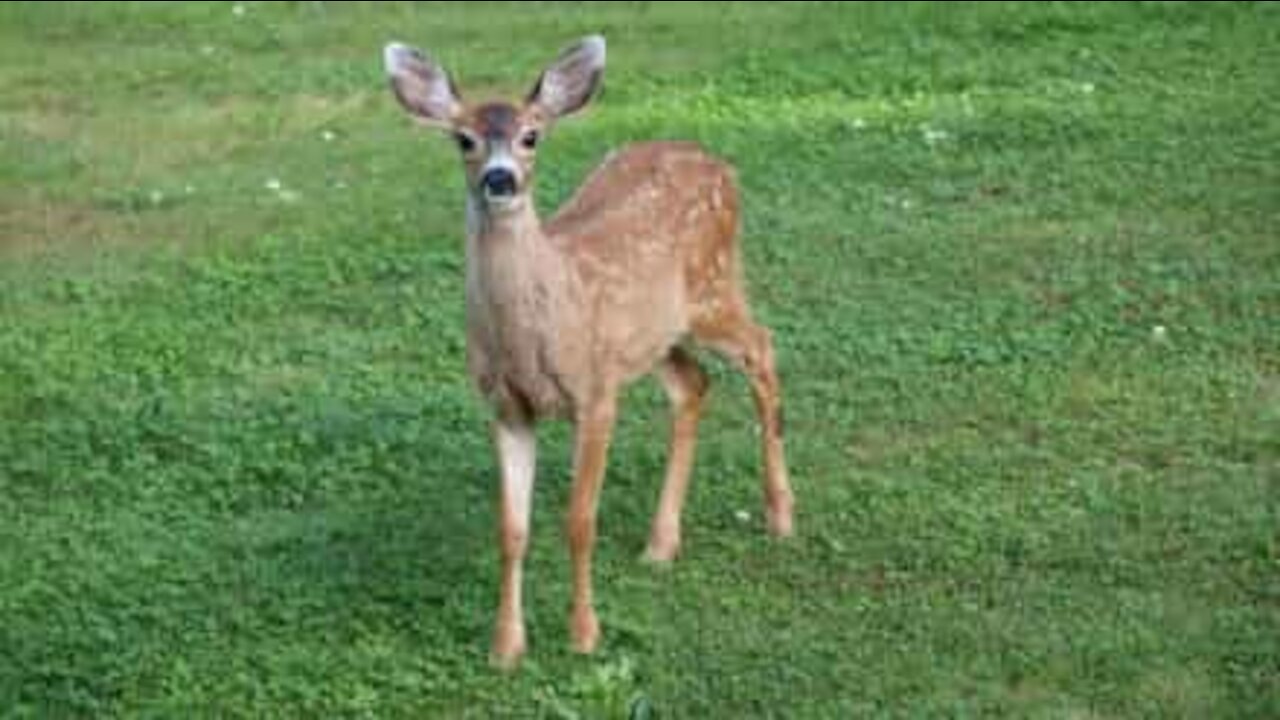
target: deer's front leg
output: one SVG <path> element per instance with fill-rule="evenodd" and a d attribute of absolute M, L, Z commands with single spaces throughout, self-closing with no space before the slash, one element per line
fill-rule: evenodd
<path fill-rule="evenodd" d="M 616 398 L 611 394 L 593 402 L 579 411 L 575 419 L 576 430 L 574 464 L 574 477 L 567 523 L 573 578 L 573 596 L 570 625 L 573 650 L 583 653 L 593 652 L 598 644 L 600 632 L 598 620 L 593 607 L 591 571 L 591 558 L 596 535 L 596 516 L 599 494 L 603 480 L 615 415 Z"/>
<path fill-rule="evenodd" d="M 501 558 L 500 600 L 492 647 L 492 662 L 501 669 L 515 667 L 524 652 L 526 644 L 522 605 L 522 566 L 528 539 L 531 500 L 535 470 L 536 438 L 532 424 L 522 419 L 502 419 L 494 423 L 493 429 L 495 448 L 499 462 L 501 475 L 499 493 L 499 539 Z"/>

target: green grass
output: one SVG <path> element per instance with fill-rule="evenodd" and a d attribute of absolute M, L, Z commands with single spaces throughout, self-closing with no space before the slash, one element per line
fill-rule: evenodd
<path fill-rule="evenodd" d="M 225 3 L 2 3 L 0 16 L 0 717 L 928 717 L 1280 717 L 1280 45 L 1280 3 L 790 3 L 288 3 Z M 758 314 L 776 331 L 800 536 L 782 545 L 763 536 L 753 415 L 745 382 L 718 362 L 687 513 L 684 557 L 667 573 L 638 563 L 664 462 L 666 408 L 653 382 L 628 392 L 602 501 L 596 580 L 605 643 L 597 658 L 577 658 L 567 648 L 568 566 L 561 527 L 570 459 L 566 427 L 543 430 L 527 586 L 531 653 L 521 672 L 505 677 L 485 665 L 498 581 L 492 510 L 494 468 L 480 407 L 464 374 L 461 177 L 450 143 L 414 129 L 387 94 L 379 48 L 392 37 L 430 47 L 471 87 L 516 92 L 573 36 L 600 30 L 611 38 L 608 88 L 593 116 L 566 127 L 542 151 L 539 203 L 551 210 L 613 145 L 653 137 L 695 138 L 735 162 L 744 185 L 747 262 Z"/>

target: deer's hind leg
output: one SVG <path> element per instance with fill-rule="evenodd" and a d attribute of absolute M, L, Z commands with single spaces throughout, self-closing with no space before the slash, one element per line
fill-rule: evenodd
<path fill-rule="evenodd" d="M 657 510 L 654 517 L 645 559 L 651 562 L 664 563 L 674 559 L 679 549 L 681 539 L 680 524 L 681 511 L 688 485 L 694 457 L 697 427 L 701 413 L 703 399 L 709 386 L 708 378 L 693 356 L 679 347 L 674 347 L 659 366 L 658 373 L 672 406 L 672 423 L 669 441 L 666 475 Z"/>
<path fill-rule="evenodd" d="M 701 319 L 693 328 L 695 338 L 732 361 L 747 377 L 750 383 L 761 429 L 761 451 L 764 471 L 763 490 L 768 528 L 773 535 L 783 537 L 792 535 L 793 497 L 786 467 L 783 438 L 783 414 L 781 388 L 776 371 L 774 351 L 770 331 L 752 320 L 744 302 L 739 300 L 722 306 L 724 310 L 713 317 Z"/>

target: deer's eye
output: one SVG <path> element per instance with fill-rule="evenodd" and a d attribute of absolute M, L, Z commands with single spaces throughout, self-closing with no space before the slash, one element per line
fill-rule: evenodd
<path fill-rule="evenodd" d="M 472 153 L 477 147 L 476 139 L 465 133 L 460 132 L 455 134 L 455 139 L 460 150 L 464 153 Z"/>
<path fill-rule="evenodd" d="M 528 130 L 520 137 L 520 143 L 525 149 L 532 150 L 536 148 L 540 138 L 539 134 L 537 130 Z"/>

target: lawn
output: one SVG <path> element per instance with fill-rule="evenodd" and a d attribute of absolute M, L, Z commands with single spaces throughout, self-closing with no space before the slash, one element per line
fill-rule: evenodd
<path fill-rule="evenodd" d="M 1280 3 L 329 3 L 6 3 L 0 4 L 0 718 L 193 717 L 703 718 L 916 716 L 1276 718 L 1280 708 Z M 497 593 L 493 461 L 482 407 L 465 377 L 463 180 L 452 143 L 415 127 L 396 106 L 382 74 L 381 46 L 392 38 L 430 48 L 474 94 L 524 92 L 559 47 L 590 31 L 610 38 L 606 90 L 591 114 L 562 127 L 540 152 L 538 204 L 549 213 L 613 146 L 648 138 L 693 138 L 736 164 L 744 192 L 744 252 L 757 315 L 773 329 L 786 401 L 788 454 L 797 498 L 797 537 L 777 543 L 763 533 L 755 420 L 746 381 L 709 355 L 714 384 L 702 426 L 680 560 L 665 572 L 639 562 L 664 465 L 668 409 L 656 381 L 627 392 L 602 499 L 595 574 L 604 641 L 595 657 L 568 649 L 569 568 L 563 528 L 571 441 L 565 425 L 543 426 L 526 588 L 530 650 L 518 673 L 491 671 L 486 658 Z"/>

